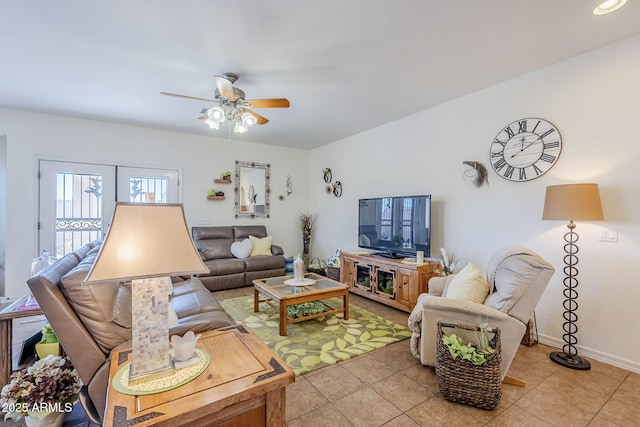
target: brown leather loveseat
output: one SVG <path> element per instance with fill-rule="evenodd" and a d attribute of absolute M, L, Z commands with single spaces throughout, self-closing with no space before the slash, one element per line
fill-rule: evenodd
<path fill-rule="evenodd" d="M 233 243 L 239 244 L 252 236 L 258 239 L 268 238 L 265 225 L 254 225 L 248 226 L 236 225 L 234 226 L 220 226 L 192 227 L 192 235 L 194 242 L 210 272 L 209 274 L 199 276 L 203 284 L 211 291 L 236 288 L 251 285 L 254 279 L 281 276 L 285 275 L 285 261 L 283 249 L 275 244 L 270 246 L 270 255 L 264 255 L 236 257 L 232 252 Z"/>
<path fill-rule="evenodd" d="M 83 385 L 80 395 L 80 400 L 90 420 L 100 425 L 105 408 L 107 387 L 109 378 L 109 355 L 115 349 L 119 350 L 131 346 L 131 297 L 130 283 L 110 283 L 91 285 L 82 284 L 96 258 L 101 242 L 99 240 L 86 245 L 74 252 L 67 255 L 28 280 L 28 285 L 57 335 L 64 350 L 81 377 Z M 173 292 L 171 296 L 171 304 L 178 318 L 178 323 L 170 327 L 170 335 L 182 335 L 188 331 L 199 332 L 235 324 L 198 278 L 173 278 Z"/>

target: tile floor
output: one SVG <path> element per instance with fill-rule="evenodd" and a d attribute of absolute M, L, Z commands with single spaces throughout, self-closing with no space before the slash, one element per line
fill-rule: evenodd
<path fill-rule="evenodd" d="M 409 340 L 405 341 L 305 374 L 287 388 L 286 418 L 288 427 L 312 425 L 316 427 L 378 426 L 393 427 L 480 425 L 487 426 L 589 426 L 597 427 L 640 426 L 640 375 L 593 360 L 591 371 L 577 371 L 564 368 L 549 360 L 549 353 L 556 349 L 540 344 L 530 347 L 520 346 L 509 373 L 528 382 L 525 388 L 504 384 L 501 402 L 494 410 L 488 411 L 446 401 L 439 393 L 433 368 L 421 365 L 410 353 Z M 408 314 L 352 294 L 350 302 L 401 324 L 406 324 Z M 86 427 L 88 423 L 79 409 L 65 419 L 65 427 Z M 220 299 L 252 294 L 252 287 L 235 290 L 216 292 L 216 297 Z M 22 423 L 3 423 L 0 417 L 0 426 L 18 426 Z M 16 326 L 13 330 L 20 334 L 20 327 Z"/>
<path fill-rule="evenodd" d="M 410 353 L 409 339 L 378 350 L 303 375 L 287 388 L 286 418 L 288 427 L 311 426 L 318 427 L 377 426 L 394 427 L 479 425 L 488 426 L 583 426 L 605 427 L 640 426 L 640 375 L 593 360 L 590 371 L 577 371 L 561 367 L 549 359 L 549 352 L 558 350 L 540 343 L 530 347 L 521 346 L 509 371 L 511 375 L 526 381 L 526 387 L 503 384 L 503 393 L 500 403 L 494 410 L 488 411 L 446 401 L 440 395 L 436 381 L 434 368 L 421 365 Z M 350 293 L 350 302 L 400 324 L 406 325 L 408 314 Z M 251 287 L 238 290 L 217 292 L 216 297 L 220 299 L 252 294 Z"/>

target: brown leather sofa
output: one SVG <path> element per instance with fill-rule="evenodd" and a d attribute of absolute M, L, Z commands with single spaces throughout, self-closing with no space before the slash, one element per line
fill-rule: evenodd
<path fill-rule="evenodd" d="M 115 349 L 131 347 L 131 308 L 130 283 L 108 283 L 101 285 L 82 285 L 83 281 L 95 260 L 101 241 L 95 241 L 67 255 L 28 280 L 28 285 L 58 337 L 62 347 L 80 375 L 83 385 L 80 395 L 80 400 L 90 420 L 100 426 L 106 403 L 106 395 L 109 376 L 109 355 Z M 170 327 L 170 335 L 183 334 L 187 331 L 199 332 L 235 324 L 198 278 L 174 278 L 171 304 L 178 318 L 178 323 Z"/>
<path fill-rule="evenodd" d="M 242 225 L 230 226 L 192 227 L 192 236 L 195 244 L 200 253 L 203 260 L 210 270 L 209 274 L 199 276 L 203 284 L 211 291 L 236 288 L 251 285 L 254 279 L 281 276 L 285 275 L 285 261 L 283 249 L 275 244 L 271 246 L 271 256 L 265 255 L 242 258 L 235 258 L 231 251 L 231 245 L 235 242 L 239 242 L 253 236 L 257 238 L 267 237 L 266 227 L 262 225 L 243 226 Z"/>

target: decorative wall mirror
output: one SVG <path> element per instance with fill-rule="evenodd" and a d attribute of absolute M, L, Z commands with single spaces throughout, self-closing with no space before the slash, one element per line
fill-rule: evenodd
<path fill-rule="evenodd" d="M 234 204 L 235 214 L 235 218 L 270 218 L 270 165 L 261 163 L 251 162 L 236 161 L 235 174 L 235 199 Z"/>

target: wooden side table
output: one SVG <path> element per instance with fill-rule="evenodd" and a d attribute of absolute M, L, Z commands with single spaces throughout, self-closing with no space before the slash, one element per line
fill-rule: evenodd
<path fill-rule="evenodd" d="M 37 304 L 32 307 L 26 306 L 29 299 L 29 293 L 19 298 L 1 311 L 0 312 L 0 388 L 9 382 L 9 379 L 12 372 L 12 363 L 13 355 L 12 348 L 13 320 L 17 318 L 35 316 L 43 314 L 40 308 Z"/>
<path fill-rule="evenodd" d="M 203 333 L 196 347 L 209 353 L 211 361 L 206 370 L 193 380 L 177 388 L 156 394 L 135 396 L 120 393 L 110 384 L 107 397 L 107 405 L 103 421 L 105 426 L 123 427 L 128 426 L 140 427 L 153 426 L 234 426 L 285 426 L 285 387 L 294 381 L 294 373 L 265 343 L 252 332 L 239 324 Z M 122 350 L 111 355 L 110 380 L 131 358 L 131 350 Z"/>

